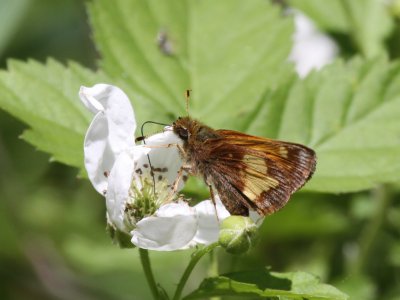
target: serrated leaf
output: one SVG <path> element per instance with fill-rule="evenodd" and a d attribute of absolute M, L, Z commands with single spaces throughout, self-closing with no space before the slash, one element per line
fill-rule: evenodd
<path fill-rule="evenodd" d="M 394 182 L 400 180 L 400 124 L 399 120 L 400 110 L 400 64 L 390 63 L 384 58 L 367 62 L 355 60 L 347 64 L 335 63 L 321 72 L 315 73 L 303 80 L 290 80 L 280 88 L 266 95 L 262 104 L 255 109 L 251 122 L 245 130 L 251 133 L 306 144 L 316 150 L 318 159 L 317 168 L 313 178 L 306 186 L 308 190 L 328 192 L 342 192 L 355 191 L 370 188 L 380 182 Z"/>
<path fill-rule="evenodd" d="M 316 149 L 318 156 L 317 172 L 306 188 L 314 191 L 337 192 L 355 191 L 369 188 L 380 182 L 391 182 L 400 180 L 399 137 L 399 66 L 383 59 L 372 61 L 355 60 L 348 64 L 335 63 L 325 70 L 311 75 L 302 82 L 284 62 L 290 47 L 291 21 L 280 16 L 278 8 L 262 0 L 242 1 L 171 1 L 168 5 L 153 1 L 113 2 L 98 0 L 90 5 L 90 14 L 95 30 L 95 37 L 104 56 L 100 63 L 108 74 L 94 73 L 75 64 L 66 67 L 50 59 L 45 66 L 33 61 L 26 63 L 10 61 L 8 72 L 0 72 L 0 106 L 33 128 L 22 136 L 40 149 L 51 153 L 59 161 L 78 167 L 82 166 L 82 152 L 81 145 L 90 117 L 76 97 L 80 84 L 89 85 L 104 81 L 118 85 L 125 90 L 132 100 L 139 122 L 146 120 L 169 121 L 184 110 L 184 101 L 180 100 L 182 91 L 190 86 L 194 89 L 190 105 L 191 114 L 212 126 L 236 129 L 263 136 L 303 143 Z M 157 45 L 155 38 L 164 29 L 175 50 L 167 56 Z M 244 12 L 225 17 L 217 17 L 233 10 Z"/>
<path fill-rule="evenodd" d="M 114 76 L 122 77 L 134 92 L 133 102 L 148 101 L 158 106 L 160 121 L 165 115 L 176 116 L 185 113 L 184 91 L 189 88 L 193 90 L 190 105 L 191 114 L 214 126 L 237 127 L 236 117 L 246 113 L 252 105 L 258 101 L 267 87 L 275 85 L 291 48 L 290 36 L 292 31 L 291 19 L 280 16 L 279 7 L 271 5 L 269 1 L 257 0 L 244 1 L 238 0 L 203 1 L 179 0 L 164 2 L 154 1 L 111 1 L 100 0 L 92 3 L 89 8 L 95 39 L 103 57 L 100 64 L 108 73 Z M 164 32 L 173 49 L 172 55 L 166 55 L 156 43 L 157 36 Z M 221 105 L 228 114 L 220 114 Z"/>
<path fill-rule="evenodd" d="M 163 4 L 157 1 L 118 1 L 112 2 L 99 0 L 89 4 L 90 15 L 99 49 L 103 56 L 99 63 L 106 73 L 94 73 L 75 64 L 66 67 L 52 60 L 43 65 L 34 61 L 25 62 L 9 61 L 8 70 L 0 73 L 0 107 L 32 127 L 24 133 L 22 137 L 42 150 L 51 153 L 54 159 L 76 167 L 82 167 L 82 141 L 91 116 L 78 101 L 77 94 L 80 85 L 91 85 L 97 82 L 113 83 L 124 89 L 132 100 L 139 124 L 146 120 L 169 121 L 184 112 L 185 103 L 183 93 L 188 87 L 195 90 L 190 106 L 195 115 L 202 115 L 213 123 L 224 123 L 217 112 L 210 113 L 222 103 L 231 103 L 231 110 L 247 93 L 248 103 L 256 101 L 267 87 L 276 83 L 277 71 L 286 59 L 291 45 L 290 38 L 292 27 L 290 19 L 281 18 L 279 9 L 262 0 L 243 1 L 172 1 Z M 157 35 L 164 31 L 173 45 L 173 55 L 166 55 L 156 44 Z M 225 115 L 223 119 L 232 121 L 231 116 Z M 269 76 L 265 70 L 272 72 Z"/>
<path fill-rule="evenodd" d="M 331 32 L 349 34 L 359 51 L 367 57 L 372 57 L 385 52 L 385 40 L 394 28 L 394 20 L 390 17 L 389 12 L 383 1 L 371 0 L 332 0 L 328 1 L 310 0 L 292 0 L 290 4 L 307 15 L 321 28 Z"/>
<path fill-rule="evenodd" d="M 91 117 L 78 100 L 78 92 L 80 85 L 91 85 L 97 82 L 106 80 L 105 76 L 100 73 L 94 73 L 72 62 L 67 68 L 54 60 L 49 59 L 45 65 L 32 60 L 26 63 L 17 61 L 8 61 L 8 71 L 0 71 L 0 107 L 32 127 L 21 136 L 41 150 L 51 153 L 55 160 L 80 168 L 83 164 L 83 138 Z"/>
<path fill-rule="evenodd" d="M 310 274 L 302 272 L 283 273 L 271 272 L 266 269 L 261 270 L 241 272 L 205 279 L 200 285 L 198 289 L 188 295 L 184 299 L 201 299 L 214 296 L 242 296 L 259 298 L 288 299 L 299 299 L 320 300 L 324 299 L 335 300 L 343 300 L 348 299 L 348 296 L 332 286 L 326 284 L 322 284 L 318 278 Z"/>

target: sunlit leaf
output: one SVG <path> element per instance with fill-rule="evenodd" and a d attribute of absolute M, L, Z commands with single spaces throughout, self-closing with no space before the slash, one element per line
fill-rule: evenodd
<path fill-rule="evenodd" d="M 32 60 L 28 62 L 9 61 L 8 71 L 0 71 L 0 107 L 30 126 L 29 130 L 25 131 L 22 137 L 34 145 L 39 149 L 50 153 L 55 160 L 80 168 L 83 164 L 83 157 L 82 148 L 84 135 L 90 120 L 90 114 L 83 107 L 79 101 L 78 92 L 80 85 L 91 85 L 97 82 L 105 80 L 105 76 L 99 73 L 95 73 L 73 63 L 66 67 L 51 59 L 44 65 Z"/>
<path fill-rule="evenodd" d="M 292 80 L 275 91 L 266 95 L 262 102 L 255 109 L 246 131 L 255 134 L 306 144 L 315 149 L 318 157 L 317 169 L 312 180 L 305 187 L 311 191 L 338 192 L 355 191 L 370 188 L 380 182 L 394 182 L 400 180 L 400 125 L 398 116 L 400 115 L 400 67 L 398 63 L 390 63 L 384 59 L 368 61 L 355 60 L 346 64 L 338 62 L 317 73 L 312 74 L 304 80 Z"/>
<path fill-rule="evenodd" d="M 184 91 L 192 88 L 192 98 L 189 104 L 190 114 L 216 126 L 237 127 L 236 118 L 244 114 L 260 99 L 266 88 L 276 85 L 280 73 L 290 51 L 292 26 L 290 18 L 283 18 L 278 7 L 271 5 L 269 1 L 255 0 L 247 1 L 233 0 L 211 1 L 176 0 L 163 3 L 156 1 L 109 1 L 99 0 L 89 6 L 95 39 L 102 55 L 101 66 L 105 71 L 114 76 L 123 78 L 132 89 L 132 99 L 135 104 L 145 101 L 159 120 L 165 121 L 166 115 L 175 116 L 185 113 Z M 172 52 L 169 56 L 157 44 L 157 37 L 162 33 L 172 46 Z M 141 109 L 138 118 L 142 120 Z"/>
<path fill-rule="evenodd" d="M 384 1 L 370 0 L 332 0 L 328 1 L 310 0 L 292 0 L 290 4 L 299 9 L 315 21 L 319 27 L 325 30 L 336 33 L 347 34 L 351 37 L 356 48 L 367 57 L 372 57 L 385 51 L 385 41 L 388 36 L 394 27 L 394 20 L 390 17 L 388 8 L 385 5 Z"/>
<path fill-rule="evenodd" d="M 278 71 L 285 61 L 290 49 L 291 20 L 281 17 L 279 9 L 262 0 L 242 1 L 173 1 L 163 4 L 156 1 L 119 1 L 113 2 L 98 0 L 88 5 L 95 38 L 102 57 L 99 63 L 105 73 L 96 73 L 88 71 L 76 64 L 65 67 L 51 59 L 45 66 L 33 61 L 26 63 L 9 61 L 8 70 L 0 73 L 0 107 L 9 112 L 32 127 L 22 135 L 28 141 L 44 151 L 51 153 L 54 159 L 79 168 L 82 164 L 82 140 L 90 119 L 89 115 L 78 101 L 77 93 L 80 85 L 88 85 L 105 81 L 116 84 L 125 90 L 131 99 L 139 122 L 151 119 L 168 122 L 184 112 L 185 103 L 183 93 L 188 88 L 193 89 L 193 98 L 190 102 L 190 111 L 214 124 L 224 124 L 229 127 L 237 126 L 234 118 L 229 114 L 218 114 L 218 109 L 222 106 L 239 115 L 244 112 L 235 108 L 239 105 L 248 110 L 261 96 L 266 88 L 276 84 Z M 166 54 L 156 42 L 157 36 L 162 33 L 166 35 L 173 48 L 171 55 Z M 246 106 L 241 105 L 246 98 Z M 224 19 L 218 16 L 225 13 Z"/>
<path fill-rule="evenodd" d="M 320 300 L 324 299 L 335 300 L 343 300 L 348 299 L 348 296 L 332 286 L 326 284 L 322 284 L 318 278 L 310 274 L 302 272 L 284 273 L 270 272 L 264 268 L 264 270 L 241 272 L 228 274 L 224 276 L 215 277 L 206 279 L 201 283 L 199 288 L 183 299 L 203 299 L 207 297 L 218 296 L 242 296 L 258 298 L 273 297 L 279 297 L 279 299 L 299 299 Z"/>

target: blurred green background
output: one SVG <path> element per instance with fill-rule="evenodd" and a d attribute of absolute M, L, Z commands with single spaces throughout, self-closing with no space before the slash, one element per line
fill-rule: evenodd
<path fill-rule="evenodd" d="M 79 179 L 76 170 L 54 162 L 49 163 L 49 155 L 37 151 L 31 146 L 18 138 L 26 126 L 0 110 L 0 299 L 148 299 L 150 295 L 138 261 L 137 250 L 121 250 L 112 243 L 105 230 L 105 210 L 103 198 L 94 191 L 88 181 Z M 313 273 L 351 295 L 353 299 L 375 299 L 400 300 L 400 185 L 377 186 L 373 191 L 351 194 L 334 195 L 298 193 L 284 210 L 268 218 L 261 229 L 262 235 L 260 246 L 247 256 L 235 257 L 217 250 L 220 272 L 249 269 L 265 264 L 272 267 L 273 271 L 291 271 L 300 270 Z M 92 42 L 84 2 L 76 0 L 63 1 L 45 0 L 0 0 L 0 67 L 5 68 L 7 58 L 27 59 L 31 57 L 43 62 L 49 55 L 62 62 L 73 60 L 94 69 L 98 55 Z M 151 253 L 156 278 L 169 290 L 173 289 L 192 251 L 171 253 Z M 393 59 L 400 56 L 399 37 L 399 24 L 397 19 L 396 28 L 387 40 L 387 49 Z M 342 34 L 334 37 L 339 45 L 342 56 L 348 57 L 357 53 L 348 36 Z M 188 290 L 195 288 L 208 271 L 206 259 L 198 267 L 189 282 Z"/>

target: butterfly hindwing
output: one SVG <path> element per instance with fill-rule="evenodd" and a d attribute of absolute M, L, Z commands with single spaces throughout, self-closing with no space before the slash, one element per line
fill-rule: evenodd
<path fill-rule="evenodd" d="M 210 177 L 221 199 L 229 211 L 233 214 L 248 215 L 248 209 L 253 209 L 262 215 L 273 213 L 286 204 L 290 196 L 303 185 L 311 176 L 315 168 L 316 159 L 314 151 L 302 145 L 284 142 L 247 135 L 239 132 L 227 130 L 216 130 L 221 138 L 208 140 L 211 151 L 210 156 L 213 162 L 209 165 Z"/>

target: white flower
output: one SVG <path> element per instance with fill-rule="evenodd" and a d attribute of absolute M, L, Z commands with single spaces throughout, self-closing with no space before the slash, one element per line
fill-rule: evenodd
<path fill-rule="evenodd" d="M 300 77 L 305 77 L 312 69 L 320 69 L 327 64 L 331 63 L 337 55 L 338 48 L 334 41 L 328 36 L 320 32 L 309 18 L 297 11 L 291 11 L 294 13 L 295 31 L 293 38 L 294 44 L 290 55 L 289 60 L 294 62 L 296 66 L 296 70 Z"/>
<path fill-rule="evenodd" d="M 178 249 L 186 249 L 194 246 L 197 244 L 209 244 L 218 241 L 220 222 L 230 215 L 217 197 L 215 207 L 211 200 L 205 200 L 193 207 L 188 206 L 185 202 L 172 203 L 162 206 L 153 216 L 145 218 L 138 222 L 136 228 L 131 232 L 132 236 L 132 242 L 136 245 L 142 248 L 154 250 L 168 251 Z"/>
<path fill-rule="evenodd" d="M 114 86 L 105 84 L 98 84 L 90 88 L 81 87 L 79 94 L 83 104 L 95 115 L 86 134 L 84 145 L 85 166 L 90 180 L 96 190 L 106 197 L 107 215 L 107 220 L 114 229 L 131 235 L 133 244 L 141 248 L 166 251 L 188 248 L 199 244 L 208 244 L 218 240 L 219 222 L 230 215 L 218 200 L 216 207 L 210 200 L 204 201 L 191 208 L 184 200 L 172 202 L 177 196 L 171 193 L 182 163 L 177 146 L 167 147 L 182 142 L 170 129 L 146 138 L 146 145 L 135 145 L 134 138 L 136 123 L 133 110 L 126 94 L 120 89 Z M 178 187 L 178 192 L 183 186 L 182 179 Z M 162 147 L 155 148 L 156 144 Z"/>

